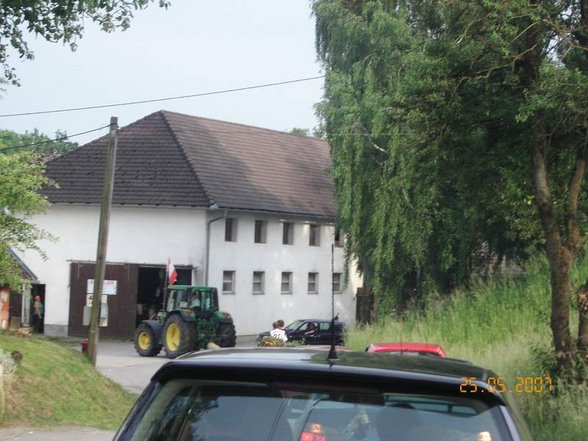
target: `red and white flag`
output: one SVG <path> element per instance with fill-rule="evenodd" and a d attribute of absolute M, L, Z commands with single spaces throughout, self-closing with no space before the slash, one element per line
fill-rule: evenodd
<path fill-rule="evenodd" d="M 168 285 L 172 285 L 176 282 L 177 278 L 177 272 L 173 264 L 169 258 L 168 260 Z"/>

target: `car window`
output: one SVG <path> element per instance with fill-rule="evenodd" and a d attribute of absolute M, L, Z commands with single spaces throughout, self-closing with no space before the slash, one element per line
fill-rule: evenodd
<path fill-rule="evenodd" d="M 295 321 L 291 323 L 287 326 L 286 325 L 285 330 L 289 331 L 293 331 L 297 329 L 303 322 L 303 320 L 295 320 Z"/>
<path fill-rule="evenodd" d="M 189 379 L 177 379 L 164 384 L 158 396 L 152 401 L 135 430 L 132 440 L 151 441 L 304 441 L 308 440 L 337 441 L 363 440 L 368 441 L 423 441 L 428 440 L 467 441 L 481 439 L 495 441 L 510 441 L 499 408 L 469 397 L 403 394 L 368 391 L 352 392 L 347 388 L 334 386 L 327 390 L 318 385 L 307 385 L 299 391 L 295 386 L 280 387 L 261 384 L 211 383 Z"/>
<path fill-rule="evenodd" d="M 297 331 L 305 331 L 309 330 L 309 328 L 315 323 L 313 322 L 303 322 L 299 328 L 298 327 Z"/>
<path fill-rule="evenodd" d="M 319 323 L 319 329 L 322 331 L 329 331 L 331 328 L 331 323 L 329 322 L 323 322 Z"/>

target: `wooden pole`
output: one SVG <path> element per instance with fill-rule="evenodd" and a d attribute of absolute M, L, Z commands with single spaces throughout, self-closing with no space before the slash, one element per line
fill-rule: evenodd
<path fill-rule="evenodd" d="M 101 302 L 105 272 L 107 245 L 110 220 L 110 212 L 112 200 L 117 142 L 118 121 L 116 117 L 111 117 L 110 126 L 110 135 L 106 160 L 106 167 L 101 208 L 97 252 L 91 314 L 88 335 L 88 350 L 87 355 L 93 365 L 96 366 L 97 348 L 99 337 L 99 323 Z"/>

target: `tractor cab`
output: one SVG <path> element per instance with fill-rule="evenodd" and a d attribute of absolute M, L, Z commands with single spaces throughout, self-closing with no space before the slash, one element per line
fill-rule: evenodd
<path fill-rule="evenodd" d="M 218 310 L 218 296 L 216 288 L 191 286 L 187 285 L 172 285 L 169 288 L 166 310 L 168 313 L 172 311 L 189 309 L 195 312 L 213 312 Z"/>

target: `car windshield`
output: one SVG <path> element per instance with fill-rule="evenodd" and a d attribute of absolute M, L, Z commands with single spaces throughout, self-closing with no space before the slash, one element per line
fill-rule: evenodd
<path fill-rule="evenodd" d="M 510 438 L 504 434 L 504 422 L 498 409 L 471 397 L 402 394 L 370 391 L 359 391 L 335 387 L 328 390 L 321 386 L 305 386 L 303 390 L 291 386 L 273 387 L 263 384 L 207 382 L 189 379 L 177 379 L 166 383 L 152 402 L 134 432 L 133 440 L 158 441 L 170 440 L 191 441 L 347 441 L 355 440 L 376 441 L 472 440 L 505 441 Z"/>
<path fill-rule="evenodd" d="M 297 329 L 304 321 L 305 320 L 295 320 L 295 321 L 291 323 L 287 326 L 285 328 L 286 331 L 293 331 Z"/>

